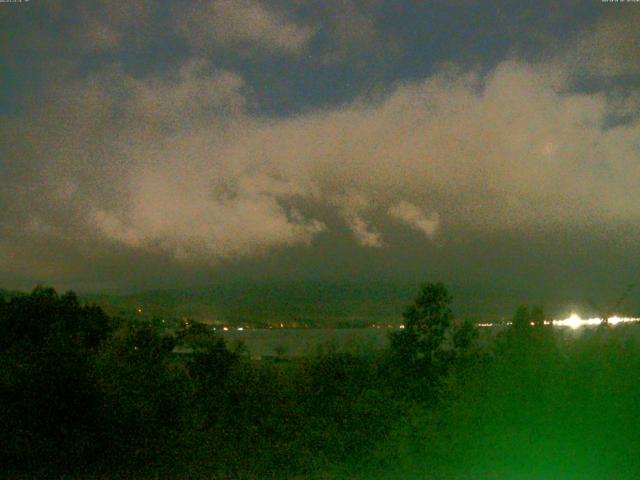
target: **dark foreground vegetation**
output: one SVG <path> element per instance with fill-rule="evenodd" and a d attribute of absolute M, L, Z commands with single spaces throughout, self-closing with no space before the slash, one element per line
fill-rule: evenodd
<path fill-rule="evenodd" d="M 0 465 L 8 478 L 82 478 L 375 479 L 539 479 L 636 479 L 640 471 L 640 381 L 640 354 L 637 326 L 591 329 L 575 335 L 544 326 L 542 310 L 519 308 L 511 327 L 494 336 L 480 338 L 473 324 L 454 322 L 450 308 L 451 298 L 442 284 L 426 284 L 403 314 L 406 328 L 392 337 L 388 350 L 350 353 L 326 349 L 302 359 L 276 362 L 255 362 L 240 348 L 231 350 L 204 325 L 194 324 L 168 337 L 147 323 L 109 318 L 99 307 L 81 305 L 72 292 L 60 296 L 53 289 L 37 288 L 29 295 L 15 295 L 0 302 Z M 188 346 L 191 354 L 174 354 L 175 345 Z"/>

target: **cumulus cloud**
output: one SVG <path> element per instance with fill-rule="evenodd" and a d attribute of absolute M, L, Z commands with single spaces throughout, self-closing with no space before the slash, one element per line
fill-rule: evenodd
<path fill-rule="evenodd" d="M 342 62 L 348 61 L 355 67 L 363 66 L 372 61 L 382 61 L 383 58 L 390 59 L 392 55 L 397 57 L 402 55 L 401 43 L 398 38 L 388 34 L 378 25 L 382 3 L 376 0 L 328 0 L 322 3 L 316 2 L 304 2 L 309 10 L 308 14 L 319 21 L 322 31 L 325 32 L 322 59 L 325 63 Z"/>
<path fill-rule="evenodd" d="M 16 127 L 13 133 L 22 137 L 20 145 L 30 151 L 29 165 L 37 174 L 22 187 L 42 189 L 40 197 L 30 198 L 23 227 L 56 233 L 63 222 L 70 240 L 116 242 L 129 249 L 168 254 L 179 260 L 212 263 L 224 258 L 257 255 L 278 247 L 308 243 L 326 227 L 321 221 L 303 215 L 285 200 L 297 191 L 285 181 L 264 174 L 251 162 L 231 164 L 222 157 L 225 146 L 243 133 L 243 119 L 248 92 L 240 76 L 221 70 L 209 69 L 201 62 L 188 62 L 164 78 L 138 79 L 112 69 L 65 87 L 52 102 L 52 110 L 37 111 L 29 121 L 40 136 L 34 136 L 29 143 Z M 21 158 L 25 150 L 13 150 L 12 157 Z"/>
<path fill-rule="evenodd" d="M 563 61 L 567 61 L 575 71 L 603 77 L 630 76 L 640 76 L 640 9 L 635 5 L 621 3 L 608 10 L 597 22 L 594 28 L 585 31 L 578 37 L 575 47 L 563 53 Z"/>
<path fill-rule="evenodd" d="M 208 48 L 219 46 L 251 47 L 288 55 L 295 55 L 304 49 L 317 30 L 313 26 L 299 24 L 288 18 L 285 13 L 274 10 L 258 0 L 208 0 L 192 6 L 181 22 L 179 30 L 195 48 Z"/>
<path fill-rule="evenodd" d="M 257 125 L 228 151 L 228 158 L 240 163 L 257 154 L 270 174 L 290 179 L 293 183 L 309 185 L 308 190 L 331 204 L 339 204 L 347 221 L 352 214 L 354 193 L 364 198 L 368 208 L 385 210 L 405 199 L 444 216 L 449 223 L 484 229 L 506 230 L 529 225 L 582 225 L 594 221 L 594 212 L 604 221 L 638 215 L 638 209 L 629 201 L 630 175 L 636 175 L 637 148 L 628 135 L 639 130 L 635 121 L 615 128 L 606 128 L 608 98 L 600 94 L 570 93 L 566 91 L 563 74 L 547 67 L 505 61 L 486 75 L 446 71 L 423 81 L 402 85 L 382 101 L 368 102 L 364 100 L 340 109 L 315 113 L 293 119 Z M 614 140 L 622 135 L 625 141 Z"/>
<path fill-rule="evenodd" d="M 24 232 L 37 230 L 39 236 L 56 235 L 58 240 L 85 246 L 85 254 L 91 257 L 92 245 L 117 245 L 128 251 L 165 256 L 184 262 L 216 263 L 220 260 L 252 256 L 295 245 L 310 245 L 318 235 L 336 235 L 345 226 L 360 245 L 380 248 L 400 221 L 430 239 L 437 233 L 445 243 L 450 231 L 514 232 L 529 228 L 541 230 L 636 223 L 640 220 L 640 145 L 640 123 L 636 115 L 610 126 L 611 96 L 598 93 L 576 93 L 566 89 L 566 74 L 555 67 L 508 61 L 485 74 L 447 68 L 423 80 L 401 84 L 385 97 L 359 99 L 351 104 L 284 118 L 265 118 L 251 108 L 251 91 L 239 75 L 191 61 L 165 75 L 139 78 L 113 68 L 66 85 L 51 93 L 48 102 L 1 131 L 6 154 L 1 161 L 17 167 L 1 180 L 3 242 L 24 242 Z M 627 108 L 638 108 L 630 99 Z"/>
<path fill-rule="evenodd" d="M 146 42 L 153 36 L 158 34 L 158 4 L 150 0 L 141 0 L 134 2 L 124 3 L 105 0 L 96 0 L 72 6 L 67 2 L 56 0 L 48 0 L 46 4 L 50 14 L 55 15 L 57 21 L 65 19 L 77 8 L 79 17 L 78 26 L 71 34 L 75 46 L 93 53 L 106 53 Z"/>
<path fill-rule="evenodd" d="M 83 44 L 88 48 L 95 51 L 100 52 L 116 49 L 120 46 L 122 39 L 122 34 L 115 28 L 107 23 L 96 18 L 90 18 L 85 31 L 84 31 L 82 36 Z"/>
<path fill-rule="evenodd" d="M 250 92 L 242 78 L 237 74 L 224 70 L 211 69 L 203 60 L 190 60 L 169 74 L 169 78 L 138 80 L 132 78 L 121 77 L 120 82 L 127 84 L 128 95 L 127 110 L 139 122 L 171 125 L 176 128 L 187 127 L 191 128 L 199 120 L 209 121 L 217 116 L 235 117 L 244 111 L 250 102 Z"/>
<path fill-rule="evenodd" d="M 439 218 L 436 212 L 429 217 L 424 214 L 420 208 L 413 204 L 404 200 L 388 208 L 388 212 L 390 216 L 398 220 L 412 228 L 422 232 L 426 236 L 429 238 L 433 238 L 437 230 L 439 223 Z"/>
<path fill-rule="evenodd" d="M 373 231 L 366 221 L 358 217 L 348 220 L 348 226 L 352 232 L 357 242 L 361 245 L 367 247 L 382 247 L 384 244 L 380 233 Z"/>
<path fill-rule="evenodd" d="M 150 183 L 136 195 L 126 222 L 111 213 L 99 210 L 95 212 L 96 225 L 103 234 L 132 248 L 151 248 L 172 254 L 176 259 L 190 261 L 215 260 L 224 258 L 263 254 L 274 248 L 302 244 L 309 244 L 315 235 L 325 228 L 323 223 L 317 220 L 307 220 L 287 213 L 271 196 L 238 198 L 231 202 L 213 202 L 207 189 L 202 190 L 198 185 L 192 185 L 187 189 L 176 190 L 166 176 L 158 179 L 145 180 Z"/>

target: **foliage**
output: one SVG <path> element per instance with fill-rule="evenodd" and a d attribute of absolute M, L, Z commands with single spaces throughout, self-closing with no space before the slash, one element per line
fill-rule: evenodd
<path fill-rule="evenodd" d="M 52 288 L 36 287 L 30 295 L 15 296 L 3 305 L 0 315 L 0 351 L 16 345 L 28 346 L 26 345 L 39 346 L 56 337 L 60 341 L 70 341 L 83 349 L 94 349 L 106 338 L 112 326 L 108 317 L 98 306 L 81 306 L 76 295 L 72 291 L 60 296 Z"/>
<path fill-rule="evenodd" d="M 405 330 L 392 337 L 391 348 L 380 352 L 321 350 L 303 359 L 255 362 L 241 350 L 232 349 L 206 325 L 191 322 L 173 336 L 167 336 L 162 322 L 114 321 L 94 307 L 80 305 L 73 293 L 59 295 L 51 289 L 37 288 L 33 293 L 0 301 L 0 401 L 0 455 L 9 477 L 44 478 L 233 478 L 241 479 L 360 478 L 525 478 L 534 473 L 546 478 L 632 478 L 638 464 L 621 453 L 639 444 L 640 418 L 635 412 L 640 390 L 632 380 L 640 366 L 639 327 L 592 330 L 575 337 L 545 327 L 542 309 L 518 308 L 511 328 L 497 338 L 482 336 L 471 322 L 455 323 L 450 309 L 451 297 L 442 284 L 426 284 L 404 314 Z M 598 460 L 591 460 L 591 448 L 599 448 Z"/>
<path fill-rule="evenodd" d="M 530 330 L 531 317 L 529 312 L 529 308 L 525 305 L 520 305 L 517 309 L 512 319 L 512 328 L 515 333 L 519 335 L 523 335 L 527 334 Z"/>
<path fill-rule="evenodd" d="M 69 292 L 60 296 L 51 288 L 36 287 L 30 295 L 13 296 L 8 302 L 0 301 L 0 355 L 1 375 L 0 394 L 3 407 L 0 413 L 0 443 L 7 446 L 0 454 L 7 463 L 18 462 L 34 464 L 47 458 L 54 458 L 53 466 L 96 455 L 101 442 L 100 433 L 99 391 L 96 384 L 93 363 L 95 352 L 106 339 L 112 327 L 112 323 L 99 307 L 80 305 L 75 294 Z"/>
<path fill-rule="evenodd" d="M 422 285 L 414 303 L 408 306 L 403 313 L 404 329 L 390 335 L 392 360 L 391 373 L 397 386 L 408 393 L 422 397 L 430 395 L 429 391 L 444 377 L 459 355 L 469 350 L 477 337 L 474 326 L 467 321 L 454 328 L 451 308 L 452 298 L 443 283 L 427 283 Z"/>

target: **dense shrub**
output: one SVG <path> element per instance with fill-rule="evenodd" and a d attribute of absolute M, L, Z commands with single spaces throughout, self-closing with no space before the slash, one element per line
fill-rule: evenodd
<path fill-rule="evenodd" d="M 66 469 L 76 463 L 93 460 L 101 452 L 103 423 L 100 414 L 100 392 L 96 382 L 94 364 L 95 352 L 105 340 L 112 327 L 110 320 L 99 307 L 80 305 L 76 296 L 71 292 L 60 296 L 52 289 L 38 287 L 29 295 L 16 296 L 9 300 L 0 302 L 0 402 L 2 406 L 0 413 L 0 442 L 4 446 L 0 454 L 5 464 L 37 469 L 39 464 Z"/>
<path fill-rule="evenodd" d="M 169 338 L 150 323 L 110 320 L 98 307 L 80 305 L 74 294 L 59 295 L 51 289 L 38 288 L 31 294 L 0 301 L 0 446 L 0 459 L 10 476 L 34 478 L 152 478 L 317 479 L 424 478 L 635 478 L 640 463 L 627 453 L 640 446 L 640 388 L 635 379 L 640 366 L 639 327 L 629 326 L 570 332 L 545 328 L 541 312 L 518 309 L 513 326 L 480 342 L 472 324 L 456 323 L 448 311 L 449 295 L 439 285 L 424 287 L 414 305 L 406 311 L 407 330 L 394 337 L 391 348 L 381 351 L 337 351 L 329 347 L 301 360 L 253 361 L 242 348 L 232 350 L 207 327 L 193 322 Z"/>

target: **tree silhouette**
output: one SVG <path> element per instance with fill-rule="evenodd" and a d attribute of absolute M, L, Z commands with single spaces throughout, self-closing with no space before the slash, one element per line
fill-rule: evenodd
<path fill-rule="evenodd" d="M 455 348 L 459 351 L 467 351 L 471 348 L 478 338 L 479 335 L 476 326 L 470 321 L 465 321 L 458 325 L 453 334 L 453 343 Z"/>
<path fill-rule="evenodd" d="M 30 345 L 36 347 L 44 343 L 50 343 L 54 337 L 60 340 L 71 341 L 83 349 L 94 349 L 107 337 L 113 326 L 109 318 L 100 307 L 92 305 L 81 305 L 75 293 L 71 291 L 59 296 L 53 288 L 38 286 L 28 295 L 15 296 L 3 306 L 0 316 L 0 349 L 4 349 L 18 345 Z"/>
<path fill-rule="evenodd" d="M 452 301 L 452 297 L 442 283 L 427 283 L 422 285 L 414 303 L 408 306 L 403 313 L 404 322 L 404 330 L 391 334 L 391 349 L 394 355 L 400 362 L 416 373 L 429 376 L 433 379 L 438 378 L 445 372 L 451 356 L 447 352 L 447 333 L 452 326 L 453 315 L 450 305 Z"/>
<path fill-rule="evenodd" d="M 525 305 L 520 305 L 516 310 L 512 319 L 512 323 L 513 331 L 517 334 L 526 334 L 530 329 L 531 318 L 528 307 Z"/>
<path fill-rule="evenodd" d="M 59 296 L 53 288 L 36 287 L 31 294 L 13 296 L 8 302 L 2 301 L 0 307 L 0 402 L 3 406 L 0 416 L 0 444 L 30 445 L 28 453 L 18 447 L 7 452 L 6 462 L 20 461 L 24 455 L 31 455 L 31 459 L 55 458 L 62 463 L 73 457 L 85 458 L 99 451 L 101 403 L 99 389 L 96 384 L 94 365 L 98 347 L 103 344 L 112 328 L 111 319 L 97 306 L 82 306 L 72 291 Z"/>
<path fill-rule="evenodd" d="M 530 316 L 530 320 L 536 327 L 540 327 L 544 326 L 545 313 L 544 312 L 543 308 L 539 306 L 534 306 L 531 311 Z"/>

